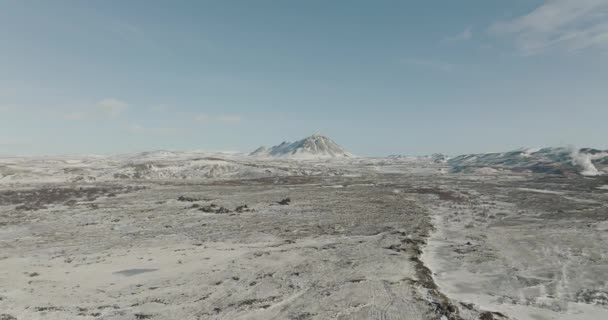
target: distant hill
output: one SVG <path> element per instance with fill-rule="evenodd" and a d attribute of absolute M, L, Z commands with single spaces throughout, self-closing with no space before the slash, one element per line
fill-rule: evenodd
<path fill-rule="evenodd" d="M 501 169 L 561 174 L 575 173 L 585 176 L 597 176 L 606 173 L 602 171 L 608 164 L 608 151 L 586 148 L 579 149 L 571 148 L 545 148 L 541 149 L 523 149 L 500 153 L 472 154 L 458 156 L 448 160 L 448 164 L 452 166 L 454 172 L 466 171 L 472 168 L 487 167 Z"/>
<path fill-rule="evenodd" d="M 271 148 L 261 147 L 250 153 L 251 156 L 270 157 L 275 157 L 303 159 L 310 158 L 343 158 L 352 157 L 352 154 L 347 151 L 342 147 L 329 138 L 320 134 L 315 134 L 311 136 L 295 142 L 284 142 Z"/>

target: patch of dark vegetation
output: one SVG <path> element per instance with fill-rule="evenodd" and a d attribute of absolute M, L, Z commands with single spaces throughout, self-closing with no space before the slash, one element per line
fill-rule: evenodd
<path fill-rule="evenodd" d="M 486 311 L 479 314 L 479 320 L 492 320 L 507 319 L 507 317 L 503 314 L 499 312 L 492 312 Z"/>
<path fill-rule="evenodd" d="M 285 198 L 278 202 L 279 205 L 289 205 L 291 203 L 291 199 L 289 198 Z"/>
<path fill-rule="evenodd" d="M 217 204 L 211 204 L 206 206 L 202 206 L 196 203 L 189 207 L 189 209 L 197 209 L 203 212 L 208 213 L 213 213 L 220 214 L 229 213 L 233 212 L 229 209 L 225 207 L 216 205 Z M 246 205 L 240 205 L 242 206 L 237 206 L 234 212 L 240 213 L 249 212 L 254 212 L 255 210 L 250 208 Z"/>
<path fill-rule="evenodd" d="M 406 249 L 401 247 L 401 246 L 397 244 L 393 244 L 391 245 L 383 248 L 386 249 L 391 250 L 397 252 L 402 252 L 406 251 Z"/>
<path fill-rule="evenodd" d="M 248 300 L 244 300 L 240 302 L 239 302 L 238 306 L 240 307 L 245 306 L 249 306 L 255 304 L 260 300 L 256 299 L 246 299 Z"/>
<path fill-rule="evenodd" d="M 254 211 L 254 210 L 250 208 L 246 205 L 242 205 L 237 207 L 236 206 L 235 212 L 239 213 L 248 212 Z"/>
<path fill-rule="evenodd" d="M 429 290 L 433 295 L 434 297 L 439 298 L 438 301 L 433 301 L 429 302 L 435 313 L 439 318 L 443 319 L 444 317 L 449 320 L 461 320 L 462 318 L 460 317 L 458 308 L 453 305 L 443 294 L 436 289 L 431 289 Z"/>
<path fill-rule="evenodd" d="M 484 312 L 479 315 L 479 320 L 494 320 L 494 317 L 492 313 L 490 312 Z"/>
<path fill-rule="evenodd" d="M 47 209 L 47 207 L 38 203 L 33 203 L 35 204 L 26 204 L 20 205 L 15 207 L 16 210 L 23 211 L 31 211 L 42 210 Z"/>
<path fill-rule="evenodd" d="M 168 304 L 167 302 L 163 300 L 158 298 L 154 298 L 149 301 L 149 303 L 154 303 L 166 305 Z"/>
<path fill-rule="evenodd" d="M 313 318 L 314 314 L 313 314 L 309 312 L 303 312 L 305 313 L 301 313 L 288 316 L 290 320 L 305 320 Z"/>
<path fill-rule="evenodd" d="M 48 306 L 44 307 L 36 307 L 33 309 L 37 312 L 41 312 L 56 311 L 61 311 L 61 309 L 57 307 L 51 306 Z"/>
<path fill-rule="evenodd" d="M 110 309 L 115 309 L 115 310 L 119 309 L 119 306 L 117 305 L 101 305 L 103 306 L 98 306 L 97 309 L 100 310 L 108 309 L 112 308 Z"/>
<path fill-rule="evenodd" d="M 584 289 L 586 290 L 579 291 L 576 295 L 576 301 L 588 304 L 608 305 L 608 292 L 598 290 L 594 290 Z"/>
<path fill-rule="evenodd" d="M 0 320 L 17 320 L 17 318 L 9 314 L 2 313 L 4 314 L 0 314 Z"/>
<path fill-rule="evenodd" d="M 97 186 L 95 187 L 47 187 L 35 189 L 21 190 L 10 190 L 0 191 L 0 205 L 16 205 L 16 209 L 22 211 L 32 211 L 44 209 L 49 205 L 56 204 L 62 204 L 72 206 L 76 204 L 80 201 L 85 201 L 90 202 L 104 196 L 115 195 L 119 193 L 126 193 L 140 190 L 146 187 L 118 186 Z"/>
<path fill-rule="evenodd" d="M 198 302 L 203 301 L 207 299 L 211 296 L 211 293 L 209 293 L 195 300 L 194 302 Z"/>
<path fill-rule="evenodd" d="M 465 308 L 469 310 L 475 310 L 475 308 L 474 304 L 470 303 L 468 303 L 460 302 L 460 305 Z"/>
<path fill-rule="evenodd" d="M 467 198 L 465 196 L 454 191 L 437 188 L 432 188 L 418 188 L 411 190 L 411 192 L 421 194 L 434 194 L 438 196 L 440 200 L 446 201 L 450 201 L 458 203 L 462 203 L 467 201 Z"/>
<path fill-rule="evenodd" d="M 232 212 L 228 209 L 222 206 L 220 206 L 213 204 L 209 204 L 211 205 L 200 207 L 199 209 L 200 211 L 208 213 L 213 213 L 220 214 L 228 213 Z"/>
<path fill-rule="evenodd" d="M 259 306 L 264 309 L 270 307 L 269 303 L 273 302 L 281 298 L 277 296 L 271 296 L 263 299 L 255 299 L 257 298 L 243 300 L 237 303 L 236 305 L 238 309 L 239 308 L 255 306 Z M 230 304 L 229 307 L 233 307 L 235 304 Z"/>
<path fill-rule="evenodd" d="M 196 202 L 201 200 L 200 198 L 196 198 L 183 196 L 179 196 L 177 199 L 178 201 L 185 202 Z"/>
<path fill-rule="evenodd" d="M 149 319 L 153 317 L 153 316 L 149 314 L 138 313 L 133 315 L 136 317 L 134 318 L 140 320 L 145 319 Z"/>
<path fill-rule="evenodd" d="M 420 239 L 404 238 L 401 241 L 402 244 L 405 244 L 409 246 L 415 253 L 415 254 L 419 255 L 423 254 L 420 248 L 425 245 L 425 241 Z"/>
<path fill-rule="evenodd" d="M 274 277 L 274 276 L 276 272 L 271 272 L 269 273 L 265 273 L 257 276 L 256 279 L 261 279 L 265 278 Z"/>

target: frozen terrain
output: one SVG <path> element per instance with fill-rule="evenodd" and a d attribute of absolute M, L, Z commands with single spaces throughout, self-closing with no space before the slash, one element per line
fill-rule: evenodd
<path fill-rule="evenodd" d="M 288 157 L 259 157 L 247 155 L 160 151 L 133 155 L 0 158 L 0 320 L 27 319 L 497 319 L 608 319 L 608 177 L 511 170 L 484 164 L 472 170 L 456 170 L 442 157 L 336 158 L 299 161 Z"/>

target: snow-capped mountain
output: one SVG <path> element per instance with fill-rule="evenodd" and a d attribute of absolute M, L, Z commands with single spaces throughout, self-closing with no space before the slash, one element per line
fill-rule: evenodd
<path fill-rule="evenodd" d="M 448 164 L 453 166 L 455 172 L 465 171 L 470 168 L 481 167 L 487 167 L 512 170 L 562 174 L 577 173 L 584 176 L 595 176 L 603 174 L 606 165 L 608 165 L 608 151 L 586 148 L 579 149 L 571 148 L 544 148 L 542 149 L 523 149 L 501 153 L 471 154 L 458 156 L 448 160 Z"/>
<path fill-rule="evenodd" d="M 352 154 L 347 151 L 342 147 L 329 138 L 319 134 L 314 134 L 314 135 L 295 142 L 283 142 L 280 144 L 270 148 L 260 147 L 250 154 L 252 156 L 276 157 L 297 158 L 341 158 L 352 157 Z"/>

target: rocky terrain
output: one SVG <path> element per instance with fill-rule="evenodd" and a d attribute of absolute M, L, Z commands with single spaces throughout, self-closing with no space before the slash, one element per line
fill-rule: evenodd
<path fill-rule="evenodd" d="M 261 158 L 244 155 L 161 151 L 134 155 L 69 157 L 3 158 L 0 162 L 0 319 L 451 319 L 602 319 L 608 317 L 608 178 L 511 170 L 456 170 L 442 157 L 341 158 L 300 161 L 282 157 Z"/>

